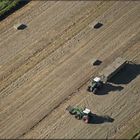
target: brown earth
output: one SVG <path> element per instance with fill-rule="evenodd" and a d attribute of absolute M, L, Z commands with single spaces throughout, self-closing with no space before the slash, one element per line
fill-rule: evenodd
<path fill-rule="evenodd" d="M 140 2 L 136 1 L 86 1 L 32 1 L 23 8 L 19 10 L 1 22 L 0 29 L 0 138 L 84 138 L 131 138 L 135 132 L 139 131 L 140 120 L 140 97 L 139 93 L 140 87 L 140 12 Z M 97 75 L 102 70 L 113 62 L 119 56 L 134 63 L 127 64 L 122 71 L 112 78 L 111 83 L 108 83 L 105 88 L 100 91 L 100 95 L 94 95 L 86 91 L 90 78 Z M 73 117 L 65 110 L 68 105 L 78 105 L 85 106 L 90 109 L 96 116 L 91 124 L 87 124 L 77 120 Z M 18 22 L 23 22 L 27 24 L 26 30 L 17 31 L 12 27 Z M 98 59 L 102 61 L 101 66 L 92 66 L 90 61 Z M 102 22 L 103 26 L 97 30 L 92 27 L 96 21 Z M 115 120 L 112 122 L 105 122 L 104 115 L 108 115 Z M 136 130 L 132 134 L 128 136 L 128 132 L 133 132 L 130 130 Z"/>

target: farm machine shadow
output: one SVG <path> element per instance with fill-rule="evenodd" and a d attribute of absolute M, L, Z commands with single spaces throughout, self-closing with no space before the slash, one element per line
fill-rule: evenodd
<path fill-rule="evenodd" d="M 129 62 L 131 63 L 127 63 L 124 67 L 124 68 L 119 71 L 116 75 L 109 80 L 110 83 L 116 84 L 120 85 L 118 84 L 128 84 L 138 76 L 140 75 L 140 64 L 136 64 Z"/>
<path fill-rule="evenodd" d="M 114 119 L 107 115 L 103 116 L 102 116 L 95 114 L 91 113 L 91 118 L 90 116 L 89 124 L 98 124 L 107 123 L 111 123 L 115 120 Z"/>

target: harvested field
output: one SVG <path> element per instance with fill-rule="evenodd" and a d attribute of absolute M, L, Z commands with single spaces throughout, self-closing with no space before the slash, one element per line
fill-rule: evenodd
<path fill-rule="evenodd" d="M 81 138 L 85 139 L 102 138 L 132 138 L 134 134 L 139 132 L 140 120 L 140 96 L 139 92 L 140 88 L 140 14 L 140 1 L 134 1 L 75 1 L 32 1 L 23 8 L 11 15 L 0 24 L 0 138 L 71 138 Z M 100 95 L 96 95 L 88 92 L 87 89 L 91 77 L 95 76 L 113 62 L 118 56 L 132 62 L 125 66 L 122 70 L 113 77 L 103 90 L 100 91 Z M 90 109 L 96 116 L 92 123 L 86 124 L 81 121 L 77 120 L 65 110 L 68 105 L 76 105 L 85 106 Z M 17 31 L 12 27 L 18 22 L 23 22 L 27 24 L 27 28 L 21 31 Z M 98 66 L 92 66 L 90 62 L 94 60 L 98 59 L 103 62 Z M 115 120 L 112 122 L 105 122 L 103 115 L 108 115 Z M 93 29 L 95 22 L 100 22 L 104 25 L 97 29 Z M 128 132 L 132 132 L 132 135 L 128 135 Z M 135 129 L 135 132 L 130 131 Z"/>

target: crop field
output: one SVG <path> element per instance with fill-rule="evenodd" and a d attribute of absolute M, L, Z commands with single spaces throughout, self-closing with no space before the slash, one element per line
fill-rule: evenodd
<path fill-rule="evenodd" d="M 31 138 L 44 139 L 54 138 L 87 139 L 114 139 L 124 138 L 129 139 L 138 137 L 140 130 L 140 13 L 140 1 L 32 1 L 0 22 L 0 138 L 31 139 Z M 121 70 L 101 89 L 99 94 L 94 94 L 86 91 L 92 77 L 96 77 L 99 73 L 116 60 L 118 56 L 130 62 Z M 74 116 L 70 115 L 66 109 L 69 105 L 85 107 L 89 108 L 95 115 L 92 122 L 87 124 L 80 120 L 75 119 Z M 28 26 L 23 30 L 16 30 L 13 26 L 18 23 L 23 23 Z M 103 62 L 97 66 L 92 65 L 91 62 L 98 59 Z M 93 28 L 96 22 L 102 23 L 101 27 L 97 29 Z M 113 122 L 106 121 L 104 117 L 102 117 L 107 115 L 113 119 Z"/>

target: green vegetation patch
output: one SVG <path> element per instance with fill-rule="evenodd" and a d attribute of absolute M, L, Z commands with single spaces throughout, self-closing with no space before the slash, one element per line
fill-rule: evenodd
<path fill-rule="evenodd" d="M 0 16 L 2 16 L 4 14 L 8 11 L 15 7 L 20 1 L 21 0 L 0 0 Z"/>

